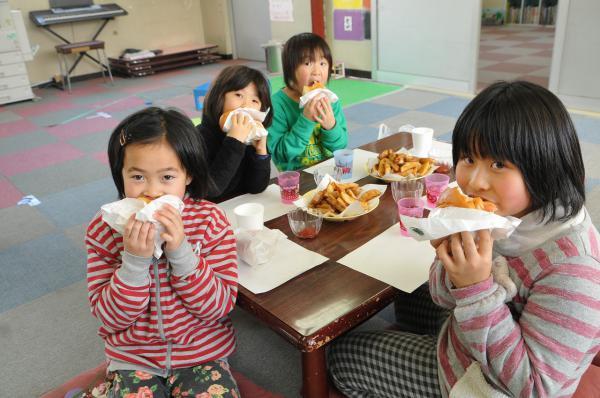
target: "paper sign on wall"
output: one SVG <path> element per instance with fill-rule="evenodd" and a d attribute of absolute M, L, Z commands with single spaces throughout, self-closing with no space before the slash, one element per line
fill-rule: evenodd
<path fill-rule="evenodd" d="M 270 20 L 280 22 L 293 22 L 293 5 L 292 0 L 269 0 Z"/>

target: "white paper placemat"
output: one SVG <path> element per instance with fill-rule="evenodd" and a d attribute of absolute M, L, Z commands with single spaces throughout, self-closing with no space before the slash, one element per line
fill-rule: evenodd
<path fill-rule="evenodd" d="M 254 294 L 264 293 L 279 286 L 298 275 L 328 260 L 328 258 L 304 248 L 301 246 L 287 239 L 283 239 L 278 244 L 274 254 L 270 261 L 267 263 L 252 267 L 248 265 L 239 258 L 238 265 L 239 283 Z"/>
<path fill-rule="evenodd" d="M 285 214 L 296 207 L 292 204 L 285 204 L 281 201 L 280 190 L 277 184 L 270 184 L 266 190 L 258 194 L 245 194 L 220 203 L 217 205 L 224 210 L 231 225 L 234 230 L 237 228 L 237 221 L 233 209 L 239 205 L 250 202 L 261 203 L 264 207 L 264 220 L 265 222 L 273 219 Z"/>
<path fill-rule="evenodd" d="M 430 266 L 435 258 L 435 251 L 428 241 L 419 242 L 411 238 L 402 236 L 400 230 L 399 224 L 397 223 L 390 228 L 360 247 L 339 260 L 337 262 L 362 273 L 409 293 L 428 280 Z"/>
<path fill-rule="evenodd" d="M 375 157 L 379 154 L 373 152 L 367 151 L 360 149 L 354 149 L 353 167 L 352 174 L 352 178 L 343 180 L 340 182 L 354 182 L 359 180 L 367 176 L 367 168 L 366 166 L 368 159 Z M 334 158 L 330 158 L 330 159 L 308 168 L 303 170 L 308 173 L 313 174 L 316 169 L 320 167 L 327 166 L 334 167 Z"/>

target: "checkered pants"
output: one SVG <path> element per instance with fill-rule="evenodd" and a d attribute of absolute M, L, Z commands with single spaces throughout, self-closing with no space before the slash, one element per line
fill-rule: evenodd
<path fill-rule="evenodd" d="M 349 397 L 369 398 L 374 397 L 405 398 L 413 397 L 417 398 L 436 397 L 441 396 L 437 373 L 438 365 L 436 350 L 437 335 L 440 327 L 449 314 L 448 311 L 436 306 L 431 300 L 427 286 L 424 285 L 411 294 L 400 293 L 396 301 L 396 316 L 403 322 L 398 323 L 401 328 L 409 327 L 410 332 L 393 330 L 357 332 L 341 337 L 333 343 L 328 356 L 328 365 L 333 382 L 339 390 Z"/>

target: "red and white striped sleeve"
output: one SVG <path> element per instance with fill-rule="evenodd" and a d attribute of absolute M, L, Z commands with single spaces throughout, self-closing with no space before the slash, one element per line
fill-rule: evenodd
<path fill-rule="evenodd" d="M 121 280 L 116 272 L 120 265 L 121 260 L 120 249 L 122 245 L 122 238 L 103 221 L 99 212 L 89 225 L 87 231 L 85 241 L 87 249 L 87 273 L 88 297 L 93 315 L 101 321 L 105 333 L 113 333 L 127 328 L 137 320 L 147 309 L 150 297 L 149 287 L 150 283 L 149 278 L 146 284 L 139 286 L 130 285 Z"/>
<path fill-rule="evenodd" d="M 234 308 L 237 295 L 238 285 L 236 241 L 231 227 L 223 211 L 210 202 L 202 201 L 194 205 L 184 216 L 184 225 L 186 225 L 186 234 L 190 243 L 197 253 L 198 259 L 198 265 L 193 273 L 180 277 L 175 275 L 171 275 L 171 285 L 176 291 L 190 313 L 199 318 L 209 320 L 217 320 L 229 313 Z"/>

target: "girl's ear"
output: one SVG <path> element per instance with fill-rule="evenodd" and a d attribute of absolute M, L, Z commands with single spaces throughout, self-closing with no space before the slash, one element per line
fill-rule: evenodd
<path fill-rule="evenodd" d="M 192 181 L 193 177 L 190 175 L 189 174 L 186 178 L 186 186 L 188 186 Z"/>

